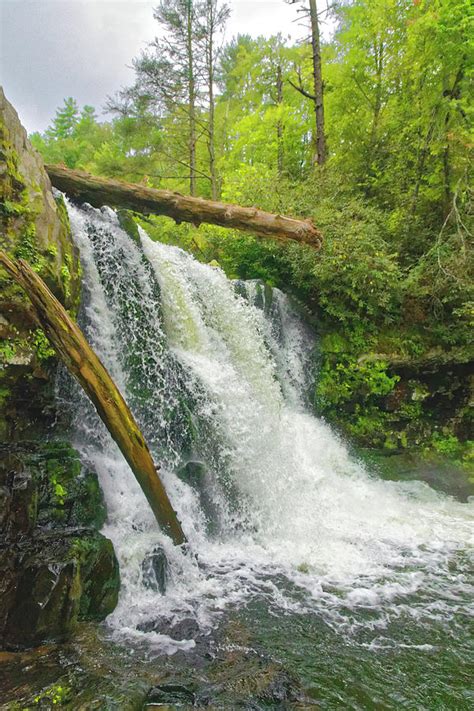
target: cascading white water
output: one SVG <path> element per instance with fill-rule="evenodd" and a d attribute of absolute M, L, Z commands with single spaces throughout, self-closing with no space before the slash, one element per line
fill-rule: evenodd
<path fill-rule="evenodd" d="M 166 652 L 193 646 L 193 640 L 172 639 L 173 624 L 191 618 L 204 631 L 213 625 L 223 610 L 259 595 L 270 606 L 284 610 L 318 610 L 328 623 L 350 631 L 368 621 L 357 622 L 356 608 L 372 609 L 371 626 L 382 628 L 402 610 L 415 616 L 450 615 L 451 608 L 467 608 L 470 599 L 464 552 L 472 541 L 472 507 L 436 493 L 423 483 L 392 483 L 376 479 L 348 454 L 348 450 L 326 424 L 312 415 L 305 404 L 306 377 L 310 366 L 311 339 L 284 295 L 274 289 L 273 304 L 263 309 L 255 305 L 262 296 L 256 283 L 234 285 L 220 269 L 202 264 L 178 248 L 155 243 L 141 230 L 138 245 L 121 229 L 114 211 L 68 206 L 74 237 L 80 249 L 84 275 L 83 325 L 90 340 L 135 413 L 157 461 L 161 462 L 164 481 L 191 544 L 188 552 L 175 549 L 159 531 L 130 470 L 85 398 L 75 391 L 74 402 L 78 446 L 98 472 L 108 505 L 107 535 L 112 538 L 121 564 L 122 586 L 118 608 L 108 620 L 112 628 L 123 634 L 145 637 Z M 169 559 L 169 579 L 165 595 L 144 586 L 142 560 L 159 544 Z M 169 634 L 152 630 L 154 620 L 165 620 Z"/>

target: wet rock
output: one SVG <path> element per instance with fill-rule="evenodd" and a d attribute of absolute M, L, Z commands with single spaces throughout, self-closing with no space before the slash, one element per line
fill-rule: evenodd
<path fill-rule="evenodd" d="M 146 702 L 146 706 L 157 705 L 162 706 L 181 707 L 185 706 L 192 707 L 195 705 L 195 695 L 193 691 L 185 686 L 178 684 L 167 683 L 159 685 L 150 690 Z"/>
<path fill-rule="evenodd" d="M 250 629 L 239 620 L 230 620 L 223 633 L 219 648 L 206 672 L 208 682 L 207 687 L 200 687 L 197 696 L 198 704 L 216 704 L 218 708 L 241 708 L 258 710 L 267 708 L 290 709 L 303 708 L 309 700 L 297 678 L 283 666 L 266 655 L 263 651 L 252 648 L 253 637 Z"/>
<path fill-rule="evenodd" d="M 116 608 L 120 586 L 120 578 L 118 562 L 116 558 L 112 542 L 100 534 L 96 533 L 91 536 L 82 536 L 74 540 L 72 552 L 80 567 L 80 576 L 81 590 L 79 610 L 79 619 L 101 621 Z"/>
<path fill-rule="evenodd" d="M 182 465 L 177 472 L 179 478 L 194 487 L 199 488 L 204 486 L 206 475 L 206 467 L 204 463 L 191 460 Z"/>
<path fill-rule="evenodd" d="M 166 586 L 168 577 L 168 562 L 164 550 L 160 547 L 155 547 L 153 551 L 147 553 L 142 563 L 142 573 L 144 586 L 159 593 L 164 594 L 166 590 Z"/>
<path fill-rule="evenodd" d="M 0 577 L 2 581 L 0 588 L 1 609 L 0 618 L 0 643 L 8 649 L 34 645 L 46 640 L 63 639 L 74 629 L 79 619 L 102 619 L 113 610 L 117 602 L 118 584 L 118 567 L 111 542 L 98 532 L 66 532 L 61 538 L 51 533 L 41 533 L 14 543 L 0 546 Z"/>
<path fill-rule="evenodd" d="M 0 525 L 0 533 L 7 538 L 30 534 L 36 524 L 37 514 L 37 489 L 32 477 L 24 468 L 20 458 L 12 451 L 3 451 L 0 445 L 0 498 L 1 502 Z"/>
<path fill-rule="evenodd" d="M 180 479 L 194 488 L 199 496 L 201 507 L 206 517 L 208 533 L 213 534 L 218 530 L 219 513 L 212 496 L 212 486 L 209 477 L 208 469 L 204 463 L 196 460 L 190 460 L 183 464 L 177 471 L 177 475 Z"/>
<path fill-rule="evenodd" d="M 54 442 L 42 447 L 40 451 L 27 456 L 25 464 L 32 473 L 38 488 L 38 526 L 46 527 L 69 526 L 67 527 L 87 526 L 99 529 L 105 521 L 106 515 L 105 505 L 96 474 L 84 468 L 76 451 L 68 443 Z"/>
<path fill-rule="evenodd" d="M 308 700 L 297 679 L 277 663 L 265 659 L 254 653 L 248 653 L 237 652 L 232 654 L 225 660 L 220 660 L 215 664 L 216 684 L 206 689 L 201 689 L 199 693 L 199 700 L 202 704 L 206 703 L 211 704 L 216 701 L 224 706 L 228 704 L 237 708 L 257 709 L 268 708 L 295 708 L 294 704 L 304 703 Z"/>
<path fill-rule="evenodd" d="M 0 596 L 2 602 L 0 624 L 0 642 L 3 647 L 12 648 L 35 645 L 47 639 L 61 639 L 71 632 L 77 620 L 79 589 L 78 568 L 73 560 L 66 560 L 64 554 L 52 550 L 50 545 L 43 551 L 37 549 L 34 543 L 28 541 L 26 544 L 0 549 L 0 573 L 2 580 Z"/>
<path fill-rule="evenodd" d="M 105 510 L 96 475 L 82 468 L 77 452 L 66 443 L 29 443 L 0 446 L 0 497 L 3 503 L 0 519 L 0 646 L 11 648 L 35 645 L 46 640 L 64 639 L 75 627 L 78 620 L 101 620 L 115 608 L 119 587 L 119 570 L 112 543 L 95 530 L 104 522 Z"/>
<path fill-rule="evenodd" d="M 175 640 L 192 639 L 197 643 L 202 639 L 203 634 L 196 620 L 192 618 L 184 619 L 178 622 L 174 622 L 170 619 L 161 617 L 159 618 L 146 621 L 137 625 L 137 629 L 145 633 L 154 632 L 160 634 L 166 635 Z"/>
<path fill-rule="evenodd" d="M 214 631 L 205 651 L 155 657 L 146 645 L 122 645 L 104 636 L 103 631 L 90 624 L 80 624 L 73 638 L 67 644 L 41 647 L 33 652 L 29 651 L 0 655 L 0 698 L 4 701 L 16 701 L 16 709 L 65 707 L 80 711 L 102 710 L 133 711 L 140 709 L 243 709 L 258 711 L 266 709 L 278 709 L 292 711 L 318 708 L 317 703 L 304 695 L 298 681 L 285 668 L 268 657 L 264 651 L 251 651 L 252 637 L 249 629 L 244 629 L 240 620 L 233 625 L 229 625 L 221 641 L 224 647 L 218 646 L 218 654 L 213 653 L 220 632 Z"/>
<path fill-rule="evenodd" d="M 105 521 L 106 513 L 102 494 L 96 474 L 83 468 L 78 454 L 68 443 L 60 442 L 26 442 L 5 446 L 0 444 L 0 497 L 4 503 L 0 517 L 0 530 L 6 535 L 16 536 L 30 533 L 36 525 L 40 528 L 89 527 L 99 529 Z"/>

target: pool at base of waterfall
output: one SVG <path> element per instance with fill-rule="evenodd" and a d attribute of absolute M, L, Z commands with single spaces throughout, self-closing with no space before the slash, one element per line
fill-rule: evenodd
<path fill-rule="evenodd" d="M 474 702 L 468 669 L 473 652 L 468 630 L 473 610 L 472 499 L 460 475 L 431 465 L 419 471 L 385 474 L 352 454 L 330 426 L 315 416 L 308 398 L 316 377 L 315 336 L 284 293 L 255 282 L 231 282 L 219 268 L 199 263 L 181 249 L 151 241 L 142 229 L 136 242 L 123 231 L 113 210 L 68 205 L 71 225 L 80 252 L 84 279 L 80 324 L 126 399 L 161 470 L 163 481 L 190 543 L 178 549 L 159 530 L 133 475 L 88 401 L 64 372 L 58 380 L 58 400 L 72 421 L 73 443 L 88 467 L 97 471 L 108 511 L 104 534 L 113 541 L 121 571 L 120 603 L 99 629 L 84 625 L 69 643 L 0 657 L 0 688 L 9 709 L 61 706 L 77 709 L 198 708 L 289 709 L 471 709 Z"/>
<path fill-rule="evenodd" d="M 350 612 L 360 624 L 357 635 L 345 633 L 316 613 L 276 610 L 262 595 L 237 609 L 226 609 L 213 629 L 203 634 L 192 619 L 182 619 L 178 626 L 157 618 L 156 628 L 163 637 L 163 649 L 170 637 L 193 639 L 193 648 L 175 650 L 172 655 L 164 653 L 156 643 L 151 645 L 143 638 L 113 640 L 110 629 L 83 625 L 69 644 L 41 648 L 35 651 L 2 655 L 0 662 L 0 693 L 5 709 L 51 708 L 55 706 L 76 709 L 210 708 L 221 709 L 358 709 L 450 709 L 461 711 L 472 708 L 470 664 L 472 660 L 472 642 L 469 636 L 469 618 L 460 612 L 447 622 L 441 614 L 427 620 L 413 614 L 417 601 L 405 599 L 398 616 L 385 628 L 376 630 L 370 605 L 359 604 Z"/>

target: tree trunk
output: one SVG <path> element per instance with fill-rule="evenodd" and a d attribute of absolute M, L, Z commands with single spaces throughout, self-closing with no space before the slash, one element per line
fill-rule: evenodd
<path fill-rule="evenodd" d="M 25 291 L 33 305 L 37 319 L 60 358 L 68 369 L 78 381 L 95 406 L 99 415 L 122 452 L 147 498 L 158 523 L 170 536 L 176 545 L 184 543 L 186 539 L 154 464 L 151 455 L 141 432 L 129 409 L 106 369 L 90 346 L 79 328 L 72 320 L 64 308 L 39 277 L 23 259 L 13 263 L 4 252 L 0 249 L 0 263 Z"/>
<path fill-rule="evenodd" d="M 374 50 L 376 77 L 375 94 L 374 101 L 372 122 L 369 146 L 369 155 L 372 160 L 378 139 L 378 129 L 382 107 L 382 83 L 384 64 L 384 45 L 381 39 L 379 44 L 375 43 Z"/>
<path fill-rule="evenodd" d="M 278 176 L 281 178 L 283 174 L 284 166 L 283 128 L 283 124 L 281 119 L 279 116 L 277 124 L 277 162 Z M 277 106 L 279 110 L 283 102 L 283 88 L 282 69 L 281 64 L 278 64 L 277 69 L 277 78 L 276 82 L 277 98 Z"/>
<path fill-rule="evenodd" d="M 196 193 L 196 94 L 196 88 L 194 72 L 193 37 L 193 28 L 192 24 L 193 16 L 193 5 L 192 0 L 188 0 L 187 13 L 187 40 L 186 47 L 188 67 L 188 90 L 189 112 L 189 144 L 188 148 L 189 152 L 190 176 L 190 193 L 193 197 Z"/>
<path fill-rule="evenodd" d="M 326 162 L 327 154 L 325 133 L 323 89 L 321 53 L 319 25 L 316 0 L 310 0 L 311 39 L 312 47 L 313 72 L 314 92 L 314 103 L 316 122 L 316 154 L 313 162 L 322 165 Z"/>
<path fill-rule="evenodd" d="M 214 59 L 213 54 L 214 50 L 213 45 L 213 34 L 214 30 L 213 23 L 213 19 L 211 16 L 210 23 L 210 31 L 208 43 L 208 79 L 209 85 L 208 89 L 209 99 L 209 143 L 208 147 L 209 153 L 209 165 L 211 181 L 211 195 L 213 200 L 217 200 L 218 194 L 218 186 L 216 170 L 215 147 L 215 116 L 214 83 Z M 210 12 L 213 11 L 211 6 Z"/>
<path fill-rule="evenodd" d="M 447 98 L 447 105 L 445 111 L 444 121 L 445 145 L 442 155 L 443 159 L 444 193 L 444 218 L 449 213 L 452 196 L 450 180 L 449 145 L 448 134 L 448 130 L 451 108 L 450 101 L 460 99 L 461 83 L 464 77 L 464 60 L 457 72 L 453 85 L 451 89 L 444 89 L 442 97 L 433 108 L 432 112 L 432 116 L 423 145 L 419 152 L 417 164 L 415 184 L 411 204 L 411 216 L 415 215 L 418 197 L 422 182 L 425 175 L 425 165 L 430 153 L 431 144 L 433 140 L 438 120 L 438 111 L 442 111 Z"/>
<path fill-rule="evenodd" d="M 185 221 L 197 226 L 203 222 L 241 230 L 252 233 L 256 236 L 284 240 L 288 239 L 308 244 L 319 250 L 323 236 L 310 220 L 301 220 L 265 212 L 255 208 L 244 207 L 187 196 L 167 190 L 158 190 L 139 185 L 101 178 L 82 172 L 55 165 L 46 165 L 46 170 L 54 186 L 71 197 L 98 207 L 105 205 L 130 209 L 143 214 L 156 214 L 169 216 L 178 223 Z"/>

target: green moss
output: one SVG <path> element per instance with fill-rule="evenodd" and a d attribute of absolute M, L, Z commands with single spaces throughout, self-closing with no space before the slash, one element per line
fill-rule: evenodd
<path fill-rule="evenodd" d="M 114 609 L 117 603 L 120 584 L 120 577 L 119 570 L 111 541 L 100 535 L 93 537 L 83 537 L 73 539 L 69 555 L 79 563 L 82 586 L 79 613 L 79 617 L 84 620 L 102 619 Z"/>
<path fill-rule="evenodd" d="M 448 432 L 444 433 L 436 431 L 433 434 L 431 441 L 431 445 L 437 453 L 457 460 L 461 459 L 465 445 L 459 441 L 459 439 L 451 433 Z"/>
<path fill-rule="evenodd" d="M 11 200 L 6 200 L 2 203 L 0 203 L 0 210 L 7 216 L 17 216 L 27 214 L 29 214 L 30 210 L 27 206 L 20 203 L 9 201 Z"/>
<path fill-rule="evenodd" d="M 6 401 L 7 401 L 10 396 L 11 390 L 7 387 L 3 387 L 5 386 L 0 385 L 0 409 Z M 1 343 L 0 346 L 1 348 Z"/>
<path fill-rule="evenodd" d="M 408 420 L 418 420 L 423 417 L 423 410 L 422 405 L 420 401 L 416 401 L 414 402 L 402 403 L 399 408 L 398 413 L 399 411 L 400 418 Z"/>
<path fill-rule="evenodd" d="M 41 693 L 34 697 L 33 703 L 42 707 L 50 707 L 50 705 L 56 705 L 60 706 L 71 701 L 72 701 L 72 689 L 68 686 L 57 684 L 52 684 L 52 685 L 43 690 Z"/>
<path fill-rule="evenodd" d="M 138 244 L 140 243 L 140 238 L 137 224 L 131 211 L 123 209 L 118 209 L 117 214 L 120 225 L 125 232 Z"/>
<path fill-rule="evenodd" d="M 56 206 L 57 208 L 58 216 L 63 226 L 65 234 L 70 234 L 70 226 L 69 217 L 66 205 L 62 195 L 58 195 L 55 199 Z"/>
<path fill-rule="evenodd" d="M 76 527 L 91 527 L 97 529 L 103 525 L 106 515 L 104 502 L 96 474 L 82 467 L 78 453 L 68 444 L 61 442 L 48 442 L 32 447 L 30 454 L 23 457 L 25 467 L 32 475 L 38 491 L 38 526 L 52 528 L 65 525 Z"/>
<path fill-rule="evenodd" d="M 17 348 L 14 340 L 6 339 L 0 342 L 0 369 L 8 364 L 15 357 Z"/>
<path fill-rule="evenodd" d="M 55 355 L 55 350 L 51 345 L 44 332 L 42 329 L 35 329 L 33 336 L 33 341 L 35 352 L 37 357 L 40 362 L 48 360 Z"/>
<path fill-rule="evenodd" d="M 15 259 L 23 259 L 29 263 L 35 272 L 42 273 L 47 265 L 47 261 L 45 257 L 40 251 L 37 246 L 36 239 L 36 228 L 33 221 L 29 221 L 22 230 L 17 245 L 14 250 L 13 255 Z"/>
<path fill-rule="evenodd" d="M 352 400 L 357 402 L 362 399 L 367 403 L 389 394 L 401 378 L 397 375 L 389 375 L 387 363 L 383 361 L 361 362 L 355 356 L 342 353 L 342 357 L 332 358 L 326 358 L 320 373 L 316 388 L 316 401 L 323 412 L 331 411 L 338 405 Z"/>
<path fill-rule="evenodd" d="M 68 266 L 65 263 L 61 268 L 60 272 L 61 276 L 62 283 L 64 288 L 64 291 L 66 298 L 69 298 L 71 294 L 71 286 L 70 288 L 71 280 L 71 274 Z"/>

